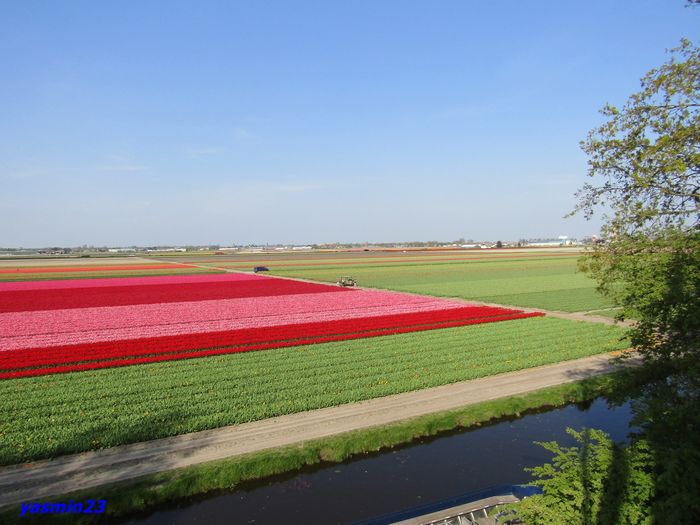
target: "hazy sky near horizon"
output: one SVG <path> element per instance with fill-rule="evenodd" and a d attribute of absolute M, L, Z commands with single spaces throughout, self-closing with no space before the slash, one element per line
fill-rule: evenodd
<path fill-rule="evenodd" d="M 622 104 L 639 86 L 639 78 L 668 58 L 664 50 L 677 46 L 682 36 L 697 40 L 700 8 L 686 8 L 684 0 L 550 1 L 515 2 L 429 1 L 116 2 L 3 0 L 0 12 L 0 188 L 0 246 L 292 243 L 475 239 L 508 239 L 597 233 L 599 222 L 562 218 L 573 206 L 575 190 L 585 182 L 586 159 L 578 144 L 602 118 L 597 111 L 607 102 Z"/>

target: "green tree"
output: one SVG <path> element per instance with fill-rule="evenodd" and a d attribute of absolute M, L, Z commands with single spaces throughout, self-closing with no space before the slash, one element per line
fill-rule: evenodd
<path fill-rule="evenodd" d="M 633 346 L 645 356 L 647 381 L 640 387 L 623 387 L 617 402 L 633 397 L 633 423 L 639 430 L 625 448 L 613 444 L 597 430 L 574 435 L 580 446 L 566 449 L 552 443 L 545 445 L 554 455 L 553 463 L 534 469 L 537 484 L 543 487 L 543 495 L 533 497 L 519 505 L 519 513 L 529 525 L 544 523 L 695 523 L 700 513 L 700 369 L 700 52 L 688 39 L 671 52 L 671 59 L 642 78 L 640 92 L 633 94 L 621 109 L 608 104 L 602 111 L 607 121 L 591 132 L 581 146 L 588 156 L 590 181 L 577 193 L 578 203 L 574 211 L 591 218 L 602 204 L 610 211 L 604 217 L 602 231 L 605 242 L 597 244 L 582 258 L 581 267 L 597 281 L 599 289 L 624 308 L 620 317 L 633 316 L 637 322 L 629 333 Z"/>
<path fill-rule="evenodd" d="M 589 158 L 589 176 L 596 181 L 587 184 L 577 193 L 578 203 L 573 213 L 583 212 L 588 219 L 594 214 L 596 205 L 607 203 L 615 214 L 605 222 L 604 232 L 613 237 L 628 234 L 650 234 L 668 227 L 687 229 L 698 225 L 700 218 L 700 152 L 698 148 L 700 133 L 699 121 L 700 93 L 700 58 L 698 48 L 685 38 L 678 48 L 671 50 L 671 59 L 660 67 L 650 71 L 641 80 L 641 91 L 632 95 L 621 109 L 609 104 L 600 112 L 608 119 L 604 124 L 590 132 L 587 139 L 580 144 Z"/>
<path fill-rule="evenodd" d="M 631 333 L 632 342 L 649 360 L 691 357 L 696 362 L 700 341 L 700 52 L 689 40 L 683 40 L 680 46 L 672 51 L 670 60 L 641 79 L 641 91 L 632 95 L 621 109 L 607 104 L 602 112 L 608 121 L 590 132 L 582 147 L 589 157 L 589 182 L 577 193 L 578 203 L 573 213 L 582 213 L 590 219 L 601 204 L 613 213 L 604 217 L 602 232 L 606 242 L 595 245 L 581 263 L 581 268 L 595 278 L 601 291 L 623 307 L 622 317 L 631 315 L 639 321 Z"/>
<path fill-rule="evenodd" d="M 652 469 L 653 460 L 646 442 L 640 441 L 626 448 L 612 442 L 608 436 L 600 430 L 586 429 L 580 432 L 567 428 L 568 433 L 576 440 L 578 446 L 562 447 L 555 442 L 538 443 L 553 454 L 552 462 L 530 469 L 535 479 L 533 484 L 542 487 L 544 493 L 526 499 L 517 506 L 518 516 L 530 525 L 548 525 L 639 524 L 651 522 L 650 502 L 653 496 L 654 488 Z"/>

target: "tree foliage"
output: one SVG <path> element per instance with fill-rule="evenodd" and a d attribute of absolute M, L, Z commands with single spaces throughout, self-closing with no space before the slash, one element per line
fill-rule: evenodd
<path fill-rule="evenodd" d="M 650 503 L 654 490 L 651 470 L 653 462 L 648 445 L 642 440 L 627 448 L 613 443 L 607 435 L 600 430 L 586 429 L 580 432 L 566 429 L 579 446 L 562 447 L 555 442 L 539 443 L 553 454 L 552 462 L 530 469 L 536 479 L 532 484 L 542 486 L 543 493 L 526 499 L 517 506 L 518 517 L 530 525 L 557 525 L 636 524 L 651 523 Z"/>
<path fill-rule="evenodd" d="M 527 524 L 560 523 L 590 524 L 695 523 L 700 512 L 700 378 L 700 51 L 691 41 L 684 39 L 665 64 L 642 77 L 641 91 L 632 95 L 621 109 L 608 104 L 602 111 L 607 121 L 591 132 L 581 146 L 588 156 L 590 181 L 577 193 L 578 203 L 572 214 L 581 213 L 590 219 L 602 204 L 611 211 L 604 218 L 602 230 L 604 241 L 594 246 L 581 261 L 581 267 L 597 281 L 599 290 L 623 307 L 621 318 L 631 316 L 637 321 L 629 333 L 633 346 L 644 355 L 651 380 L 638 391 L 624 391 L 621 397 L 633 396 L 634 424 L 639 430 L 626 447 L 615 445 L 602 433 L 594 430 L 572 434 L 580 446 L 565 448 L 551 442 L 543 445 L 554 454 L 552 463 L 534 469 L 535 483 L 543 487 L 543 495 L 530 498 L 519 505 L 518 512 Z"/>
<path fill-rule="evenodd" d="M 632 344 L 651 360 L 696 357 L 700 350 L 700 50 L 688 40 L 683 40 L 680 46 L 672 51 L 668 62 L 646 74 L 641 81 L 641 91 L 632 95 L 621 109 L 609 104 L 601 111 L 608 121 L 590 132 L 582 147 L 589 157 L 589 182 L 577 193 L 578 203 L 573 213 L 582 213 L 589 219 L 600 205 L 607 206 L 613 214 L 605 216 L 602 230 L 606 241 L 595 246 L 583 260 L 581 267 L 596 279 L 600 290 L 624 308 L 621 318 L 632 314 L 639 321 L 631 333 Z"/>
<path fill-rule="evenodd" d="M 700 515 L 700 438 L 700 374 L 692 370 L 686 370 L 682 373 L 673 373 L 661 380 L 653 381 L 643 387 L 643 393 L 632 400 L 633 418 L 632 424 L 639 429 L 638 438 L 649 444 L 654 456 L 654 473 L 655 495 L 650 505 L 656 522 L 679 523 L 694 523 Z"/>
<path fill-rule="evenodd" d="M 624 309 L 620 317 L 632 317 L 637 320 L 629 334 L 632 345 L 646 357 L 648 362 L 673 361 L 681 368 L 692 367 L 700 355 L 700 231 L 684 232 L 673 229 L 666 229 L 651 237 L 637 235 L 611 240 L 608 244 L 594 248 L 581 262 L 580 266 L 597 280 L 599 289 Z"/>
<path fill-rule="evenodd" d="M 585 184 L 577 194 L 578 203 L 573 213 L 582 212 L 590 219 L 598 205 L 608 205 L 614 214 L 604 224 L 604 233 L 611 237 L 640 234 L 649 235 L 670 227 L 685 229 L 696 228 L 700 222 L 700 117 L 700 56 L 698 48 L 688 40 L 683 40 L 680 46 L 672 51 L 672 57 L 668 62 L 646 74 L 641 81 L 641 91 L 632 95 L 621 109 L 609 104 L 600 112 L 608 119 L 604 124 L 590 132 L 582 147 L 589 158 L 589 176 L 595 180 Z"/>

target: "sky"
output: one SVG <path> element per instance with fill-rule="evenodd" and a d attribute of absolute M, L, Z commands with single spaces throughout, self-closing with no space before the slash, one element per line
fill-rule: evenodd
<path fill-rule="evenodd" d="M 686 8 L 684 0 L 514 1 L 431 0 L 285 1 L 68 1 L 0 0 L 0 247 L 25 246 L 306 243 L 473 239 L 489 240 L 597 234 L 600 219 L 562 218 L 574 207 L 574 193 L 586 180 L 587 163 L 578 143 L 603 120 L 598 110 L 607 102 L 620 105 L 639 88 L 639 78 L 665 61 L 683 36 L 697 41 L 700 8 Z"/>

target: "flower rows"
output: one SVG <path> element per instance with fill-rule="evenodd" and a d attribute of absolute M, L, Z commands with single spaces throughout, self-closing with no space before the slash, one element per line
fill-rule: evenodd
<path fill-rule="evenodd" d="M 407 306 L 428 310 L 450 308 L 455 304 L 434 298 L 388 292 L 364 290 L 353 293 L 346 293 L 336 288 L 329 288 L 332 293 L 269 296 L 190 302 L 133 305 L 76 309 L 0 313 L 0 338 L 30 335 L 54 334 L 123 328 L 130 328 L 224 320 L 253 323 L 250 327 L 275 323 L 275 319 L 282 315 L 312 314 L 319 315 L 335 312 L 341 317 L 358 312 L 364 312 L 369 308 L 387 308 Z M 0 349 L 4 348 L 0 339 Z"/>
<path fill-rule="evenodd" d="M 337 292 L 339 288 L 318 284 L 282 279 L 262 278 L 258 280 L 165 284 L 156 284 L 149 286 L 120 286 L 67 289 L 8 291 L 0 294 L 0 312 L 23 312 L 91 308 L 92 307 L 171 303 L 233 298 L 258 297 L 311 293 Z"/>
<path fill-rule="evenodd" d="M 451 301 L 402 293 L 349 289 L 285 279 L 248 275 L 228 274 L 211 276 L 82 280 L 81 284 L 45 283 L 41 286 L 0 286 L 0 379 L 32 376 L 189 358 L 377 336 L 515 319 L 537 315 L 509 309 L 466 305 Z"/>
<path fill-rule="evenodd" d="M 438 323 L 450 321 L 507 316 L 513 314 L 510 310 L 498 308 L 484 308 L 462 307 L 429 312 L 416 312 L 355 319 L 313 322 L 195 334 L 186 334 L 175 336 L 160 336 L 137 339 L 66 345 L 56 347 L 32 348 L 17 351 L 0 353 L 0 368 L 4 367 L 6 363 L 18 360 L 25 362 L 34 361 L 41 362 L 49 355 L 64 355 L 63 359 L 68 359 L 74 355 L 82 356 L 95 354 L 98 358 L 147 353 L 156 353 L 204 347 L 226 346 L 303 338 L 307 336 L 316 336 L 358 332 L 396 327 Z M 129 353 L 135 350 L 135 354 Z"/>
<path fill-rule="evenodd" d="M 270 318 L 265 325 L 252 319 L 213 321 L 183 324 L 159 325 L 144 328 L 138 327 L 107 330 L 98 330 L 87 332 L 74 332 L 63 334 L 58 337 L 54 335 L 43 335 L 9 338 L 3 341 L 4 349 L 9 351 L 36 346 L 59 346 L 67 344 L 96 343 L 115 340 L 138 339 L 149 337 L 158 337 L 167 335 L 178 336 L 189 334 L 204 333 L 237 329 L 245 329 L 252 326 L 258 329 L 268 326 L 275 326 L 287 324 L 297 324 L 309 322 L 335 322 L 342 319 L 355 319 L 377 315 L 410 313 L 418 311 L 431 311 L 445 309 L 434 307 L 427 309 L 420 309 L 409 306 L 391 307 L 373 308 L 366 311 L 344 312 L 342 316 L 336 312 L 324 312 L 313 314 L 281 315 Z"/>
<path fill-rule="evenodd" d="M 96 266 L 61 266 L 39 267 L 11 268 L 0 268 L 0 274 L 19 274 L 50 273 L 55 273 L 109 271 L 140 270 L 151 270 L 181 268 L 190 268 L 190 265 L 174 263 L 170 264 L 136 264 L 118 265 Z"/>
<path fill-rule="evenodd" d="M 443 310 L 449 305 L 435 301 L 430 303 L 384 305 L 357 307 L 319 309 L 317 304 L 305 311 L 304 304 L 294 304 L 289 313 L 268 313 L 255 316 L 248 312 L 240 316 L 236 316 L 236 310 L 221 313 L 222 319 L 187 320 L 184 308 L 182 319 L 174 315 L 170 320 L 164 315 L 161 322 L 157 322 L 157 309 L 152 309 L 150 320 L 146 314 L 139 318 L 139 309 L 133 310 L 133 317 L 116 315 L 111 318 L 114 324 L 124 323 L 126 326 L 100 328 L 97 322 L 95 327 L 91 327 L 79 319 L 80 327 L 57 323 L 53 325 L 45 324 L 39 333 L 32 333 L 33 324 L 18 325 L 17 334 L 0 337 L 0 350 L 12 350 L 36 346 L 55 346 L 78 343 L 91 343 L 114 340 L 131 339 L 165 335 L 178 335 L 249 328 L 262 328 L 268 326 L 371 317 L 384 315 Z M 196 304 L 191 306 L 190 314 L 196 313 Z M 129 326 L 129 320 L 133 320 L 133 326 Z"/>
<path fill-rule="evenodd" d="M 38 290 L 65 290 L 77 288 L 92 288 L 122 286 L 149 286 L 159 284 L 177 284 L 223 282 L 233 282 L 258 280 L 262 277 L 253 274 L 233 273 L 223 274 L 184 275 L 128 277 L 120 278 L 104 278 L 34 281 L 0 282 L 0 292 Z"/>
<path fill-rule="evenodd" d="M 91 347 L 82 352 L 71 349 L 50 349 L 42 354 L 41 349 L 34 349 L 30 354 L 12 359 L 12 354 L 0 363 L 0 375 L 0 379 L 16 378 L 131 365 L 269 349 L 371 337 L 526 318 L 544 314 L 510 311 L 513 313 L 491 316 L 438 321 L 423 319 L 417 324 L 407 324 L 417 320 L 392 319 L 388 324 L 383 318 L 372 318 L 369 322 L 357 323 L 353 326 L 338 327 L 338 323 L 319 323 L 316 327 L 292 325 L 286 331 L 281 329 L 274 334 L 267 334 L 273 338 L 267 342 L 256 343 L 262 336 L 256 335 L 231 333 L 227 334 L 202 334 L 199 339 L 188 338 L 185 342 L 180 338 L 158 341 L 145 341 L 141 340 L 113 344 L 112 348 Z M 60 363 L 80 363 L 72 365 L 49 366 Z M 140 355 L 144 357 L 129 358 Z"/>

